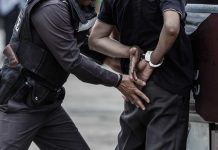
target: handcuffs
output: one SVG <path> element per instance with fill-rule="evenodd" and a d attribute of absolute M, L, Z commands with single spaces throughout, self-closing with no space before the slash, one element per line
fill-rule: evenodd
<path fill-rule="evenodd" d="M 162 59 L 162 61 L 158 64 L 153 64 L 151 61 L 151 56 L 153 52 L 154 51 L 148 51 L 144 54 L 142 54 L 142 58 L 146 60 L 144 61 L 147 61 L 149 63 L 150 67 L 155 68 L 156 68 L 160 67 L 163 63 L 164 59 Z"/>

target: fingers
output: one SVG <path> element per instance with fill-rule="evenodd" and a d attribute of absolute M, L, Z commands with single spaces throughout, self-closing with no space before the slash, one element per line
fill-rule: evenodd
<path fill-rule="evenodd" d="M 152 69 L 148 64 L 142 74 L 142 77 L 145 82 L 149 79 L 153 71 L 153 67 Z"/>
<path fill-rule="evenodd" d="M 134 80 L 138 80 L 138 79 L 135 69 L 133 73 L 133 78 Z"/>
<path fill-rule="evenodd" d="M 136 92 L 130 95 L 125 96 L 123 94 L 122 97 L 125 101 L 129 101 L 130 102 L 138 108 L 142 108 L 140 109 L 144 110 L 146 109 L 143 103 L 142 99 L 146 101 L 148 103 L 151 101 L 146 97 L 148 96 L 146 96 L 141 92 L 137 89 L 133 90 Z"/>
<path fill-rule="evenodd" d="M 142 92 L 140 90 L 136 90 L 135 92 L 138 97 L 139 97 L 148 103 L 150 103 L 150 101 L 148 97 Z"/>
<path fill-rule="evenodd" d="M 132 100 L 135 105 L 139 108 L 139 107 L 143 110 L 145 110 L 145 106 L 144 105 L 141 101 L 140 98 L 139 99 L 136 95 L 132 95 Z"/>
<path fill-rule="evenodd" d="M 141 86 L 145 86 L 146 84 L 145 80 L 143 80 L 145 79 L 140 77 L 140 75 L 143 73 L 139 73 L 143 71 L 144 71 L 147 65 L 147 62 L 142 60 L 143 61 L 141 61 L 137 64 L 137 68 L 139 71 L 139 72 L 137 75 L 135 70 L 133 73 L 134 74 L 130 74 L 134 77 L 130 78 L 136 85 Z"/>
<path fill-rule="evenodd" d="M 137 85 L 141 87 L 142 85 L 142 87 L 146 85 L 146 82 L 140 79 L 136 79 L 138 80 L 133 80 L 133 82 Z"/>
<path fill-rule="evenodd" d="M 128 101 L 129 101 L 123 94 L 122 96 L 123 100 Z"/>
<path fill-rule="evenodd" d="M 148 103 L 150 103 L 150 101 L 148 97 L 143 93 L 139 90 L 137 89 L 135 89 L 135 93 L 130 96 L 133 98 L 130 99 L 131 103 L 135 104 L 139 109 L 139 107 L 143 110 L 145 110 L 145 107 L 142 101 L 143 100 Z"/>
<path fill-rule="evenodd" d="M 136 72 L 135 71 L 136 63 L 136 59 L 132 57 L 130 57 L 130 66 L 129 71 L 130 79 L 133 80 L 137 80 Z"/>
<path fill-rule="evenodd" d="M 137 69 L 140 70 L 140 71 L 145 69 L 145 68 L 148 64 L 144 59 L 140 61 L 137 66 Z"/>
<path fill-rule="evenodd" d="M 137 80 L 137 77 L 135 71 L 136 64 L 137 64 L 139 60 L 139 55 L 138 57 L 139 54 L 137 53 L 139 53 L 137 48 L 136 47 L 132 47 L 130 50 L 130 61 L 129 74 L 131 79 L 133 80 Z"/>
<path fill-rule="evenodd" d="M 146 83 L 149 79 L 154 69 L 151 67 L 150 66 L 147 62 L 143 61 L 145 62 L 140 61 L 137 67 L 138 67 L 139 71 L 137 73 L 138 77 L 143 81 Z"/>
<path fill-rule="evenodd" d="M 134 104 L 138 107 L 139 107 L 143 110 L 145 110 L 145 105 L 144 107 L 143 103 L 145 100 L 148 104 L 149 103 L 149 99 L 138 89 L 137 88 L 135 84 L 130 80 L 129 76 L 125 75 L 124 74 L 121 82 L 118 88 L 119 91 L 120 89 L 120 91 L 126 98 L 123 99 L 127 100 L 125 99 L 127 98 L 130 102 Z"/>

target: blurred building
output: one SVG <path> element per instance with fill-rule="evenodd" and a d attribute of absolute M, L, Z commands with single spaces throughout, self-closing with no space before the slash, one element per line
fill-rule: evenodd
<path fill-rule="evenodd" d="M 12 35 L 13 27 L 15 23 L 20 10 L 23 5 L 24 7 L 24 4 L 26 0 L 0 0 L 0 17 L 3 22 L 3 29 L 5 32 L 5 36 L 6 34 L 4 45 L 9 43 L 11 35 Z"/>

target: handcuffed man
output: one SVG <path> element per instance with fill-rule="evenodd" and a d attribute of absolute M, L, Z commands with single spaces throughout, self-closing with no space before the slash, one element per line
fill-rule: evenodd
<path fill-rule="evenodd" d="M 132 80 L 136 82 L 141 79 L 147 83 L 142 89 L 143 93 L 151 100 L 148 105 L 145 101 L 146 111 L 136 108 L 131 102 L 126 101 L 124 110 L 120 118 L 121 130 L 118 137 L 118 144 L 115 150 L 185 150 L 186 148 L 189 108 L 189 96 L 193 81 L 193 57 L 189 39 L 185 33 L 184 25 L 185 21 L 185 0 L 103 0 L 97 22 L 95 23 L 89 39 L 90 48 L 115 58 L 121 58 L 121 66 L 122 72 L 130 75 Z M 115 26 L 120 34 L 119 42 L 108 37 Z M 130 68 L 129 63 L 129 52 L 131 53 L 130 58 Z M 140 54 L 140 48 L 143 54 Z M 132 100 L 128 98 L 126 100 Z"/>

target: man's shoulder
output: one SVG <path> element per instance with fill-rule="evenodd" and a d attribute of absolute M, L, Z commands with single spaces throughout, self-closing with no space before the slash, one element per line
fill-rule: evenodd
<path fill-rule="evenodd" d="M 63 15 L 63 13 L 66 14 L 68 14 L 69 10 L 68 4 L 67 0 L 45 0 L 40 2 L 39 2 L 37 6 L 35 8 L 32 14 L 34 14 L 43 15 L 40 13 L 51 15 L 54 13 L 58 12 L 58 14 Z"/>
<path fill-rule="evenodd" d="M 48 21 L 47 24 L 51 23 L 56 24 L 62 23 L 66 23 L 70 22 L 70 14 L 68 4 L 63 1 L 65 0 L 45 0 L 44 2 L 43 0 L 41 4 L 40 2 L 31 14 L 31 18 L 32 22 L 36 24 L 38 22 L 41 20 L 44 20 L 44 22 Z"/>
<path fill-rule="evenodd" d="M 68 5 L 68 1 L 66 0 L 46 0 L 42 2 L 39 6 L 41 8 L 46 7 L 52 5 L 57 5 L 64 6 Z"/>

